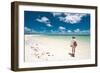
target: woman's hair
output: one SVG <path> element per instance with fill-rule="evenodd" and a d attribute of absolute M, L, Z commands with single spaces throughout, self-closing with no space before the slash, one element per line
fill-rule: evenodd
<path fill-rule="evenodd" d="M 72 39 L 73 39 L 77 38 L 73 36 Z"/>

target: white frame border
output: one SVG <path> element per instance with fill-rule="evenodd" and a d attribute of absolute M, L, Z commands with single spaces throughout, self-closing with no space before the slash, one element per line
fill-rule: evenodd
<path fill-rule="evenodd" d="M 18 43 L 19 47 L 18 45 L 19 51 L 18 50 L 19 54 L 18 56 L 19 58 L 19 62 L 18 60 L 19 64 L 19 68 L 26 68 L 30 67 L 28 68 L 33 67 L 31 68 L 40 67 L 57 66 L 70 65 L 79 65 L 83 64 L 81 65 L 86 64 L 95 64 L 95 46 L 97 46 L 93 44 L 95 44 L 95 39 L 94 41 L 95 37 L 95 30 L 94 32 L 95 28 L 95 10 L 91 9 L 87 9 L 75 8 L 69 8 L 65 7 L 67 8 L 59 7 L 55 7 L 41 6 L 33 6 L 23 5 L 19 5 L 19 13 L 18 11 L 19 15 L 19 16 L 18 20 L 19 18 L 19 24 L 18 22 L 19 26 L 19 30 L 18 28 L 19 36 L 19 43 L 18 41 L 19 45 Z M 24 37 L 23 39 L 24 35 L 24 12 L 25 10 L 30 11 L 44 11 L 59 12 L 71 12 L 78 13 L 76 12 L 81 13 L 90 13 L 91 15 L 91 26 L 92 24 L 91 29 L 91 35 L 94 35 L 90 37 L 91 39 L 91 43 L 90 43 L 92 48 L 91 49 L 91 59 L 85 60 L 80 60 L 76 62 L 72 61 L 66 62 L 68 63 L 64 62 L 47 62 L 43 63 L 45 62 L 34 63 L 36 64 L 32 63 L 24 63 L 23 59 L 24 55 L 24 48 L 23 50 L 24 46 Z"/>

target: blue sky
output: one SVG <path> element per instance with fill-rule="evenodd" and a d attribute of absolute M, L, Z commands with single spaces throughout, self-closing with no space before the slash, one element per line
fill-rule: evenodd
<path fill-rule="evenodd" d="M 25 33 L 35 33 L 50 34 L 89 34 L 90 32 L 90 14 L 83 13 L 79 13 L 65 12 L 47 12 L 31 11 L 24 11 L 24 29 Z"/>

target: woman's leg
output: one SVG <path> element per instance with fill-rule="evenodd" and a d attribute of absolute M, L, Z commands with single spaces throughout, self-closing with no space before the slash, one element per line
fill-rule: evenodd
<path fill-rule="evenodd" d="M 74 54 L 74 47 L 72 47 L 72 54 Z"/>
<path fill-rule="evenodd" d="M 75 48 L 77 47 L 72 47 L 72 52 L 74 58 L 75 55 Z"/>
<path fill-rule="evenodd" d="M 75 48 L 77 47 L 74 47 L 74 57 L 75 55 Z"/>

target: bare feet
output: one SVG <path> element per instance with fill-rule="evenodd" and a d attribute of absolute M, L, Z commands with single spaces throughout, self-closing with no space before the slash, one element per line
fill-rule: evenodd
<path fill-rule="evenodd" d="M 75 54 L 70 53 L 68 54 L 72 57 L 75 57 Z"/>

